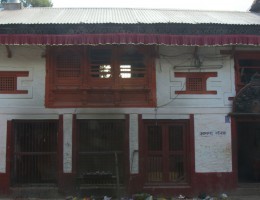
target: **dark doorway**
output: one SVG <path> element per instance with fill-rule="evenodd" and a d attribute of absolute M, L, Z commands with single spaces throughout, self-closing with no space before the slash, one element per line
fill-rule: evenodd
<path fill-rule="evenodd" d="M 13 156 L 11 168 L 11 179 L 12 185 L 35 184 L 42 184 L 57 183 L 57 143 L 58 125 L 57 121 L 53 120 L 15 120 L 11 123 L 13 124 L 12 129 Z"/>
<path fill-rule="evenodd" d="M 77 175 L 81 185 L 101 187 L 105 186 L 110 187 L 108 186 L 122 185 L 125 180 L 125 153 L 125 120 L 115 120 L 111 119 L 107 120 L 100 120 L 92 119 L 90 120 L 78 120 L 77 123 L 78 149 L 78 160 Z"/>
<path fill-rule="evenodd" d="M 254 122 L 239 122 L 238 125 L 237 129 L 238 133 L 238 178 L 239 182 L 260 182 L 260 125 L 258 122 L 252 123 Z"/>

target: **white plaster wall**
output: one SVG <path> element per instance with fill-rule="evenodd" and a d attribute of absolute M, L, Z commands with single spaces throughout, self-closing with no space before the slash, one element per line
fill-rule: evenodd
<path fill-rule="evenodd" d="M 212 111 L 217 108 L 230 108 L 232 103 L 228 98 L 235 96 L 234 80 L 234 64 L 233 59 L 228 55 L 220 55 L 220 51 L 224 47 L 198 47 L 198 54 L 203 63 L 203 66 L 208 68 L 191 68 L 194 60 L 193 55 L 195 47 L 160 47 L 160 56 L 157 60 L 156 70 L 157 80 L 157 103 L 159 108 L 181 107 L 188 108 L 190 113 L 194 113 L 192 108 L 211 108 Z M 180 78 L 174 77 L 174 72 L 217 72 L 219 76 L 208 78 L 207 83 L 207 90 L 216 90 L 218 94 L 214 95 L 205 94 L 199 95 L 175 94 L 175 91 L 185 90 L 185 78 Z"/>
<path fill-rule="evenodd" d="M 58 115 L 64 114 L 64 127 L 65 132 L 64 139 L 64 172 L 71 172 L 71 146 L 66 145 L 71 144 L 72 118 L 72 114 L 77 114 L 78 118 L 93 117 L 100 118 L 100 116 L 122 116 L 125 114 L 130 114 L 130 153 L 131 173 L 138 173 L 138 153 L 131 154 L 138 151 L 137 122 L 137 114 L 142 114 L 145 119 L 187 119 L 190 114 L 195 114 L 195 142 L 196 172 L 230 171 L 231 167 L 230 162 L 222 167 L 220 164 L 216 165 L 211 165 L 205 168 L 204 157 L 207 155 L 199 151 L 199 145 L 204 144 L 204 139 L 198 135 L 201 130 L 209 129 L 206 122 L 216 124 L 209 130 L 215 130 L 222 126 L 227 128 L 231 125 L 222 121 L 226 114 L 230 112 L 232 102 L 227 99 L 235 95 L 234 84 L 234 79 L 233 58 L 228 55 L 224 56 L 219 54 L 219 50 L 230 50 L 232 47 L 199 47 L 198 54 L 204 63 L 204 65 L 212 66 L 216 65 L 223 66 L 219 69 L 204 69 L 176 70 L 173 66 L 191 64 L 194 47 L 176 47 L 159 46 L 159 57 L 156 62 L 157 108 L 77 108 L 55 109 L 48 109 L 44 107 L 45 89 L 45 58 L 41 58 L 45 51 L 45 46 L 10 46 L 12 54 L 12 58 L 8 58 L 5 46 L 0 46 L 0 70 L 12 71 L 29 71 L 29 77 L 23 77 L 18 79 L 18 88 L 28 90 L 28 94 L 16 94 L 12 95 L 4 94 L 0 94 L 0 172 L 5 172 L 6 138 L 6 120 L 19 119 L 58 119 Z M 174 71 L 192 71 L 197 72 L 218 71 L 218 77 L 214 78 L 209 78 L 207 82 L 208 90 L 217 90 L 218 95 L 175 95 L 176 90 L 185 89 L 184 79 L 174 77 Z M 225 128 L 227 135 L 220 140 L 226 144 L 230 141 L 230 133 Z M 240 50 L 260 50 L 260 47 L 249 48 L 239 47 Z M 227 153 L 225 159 L 230 159 Z M 218 154 L 223 156 L 225 154 Z"/>
<path fill-rule="evenodd" d="M 197 114 L 194 116 L 195 126 L 195 171 L 200 173 L 217 172 L 232 172 L 232 156 L 231 135 L 231 131 L 230 118 L 223 114 Z"/>
<path fill-rule="evenodd" d="M 43 108 L 44 106 L 45 81 L 45 58 L 42 58 L 41 54 L 45 52 L 45 47 L 35 46 L 11 46 L 9 47 L 12 53 L 12 57 L 10 58 L 7 57 L 7 52 L 4 46 L 0 46 L 0 71 L 29 71 L 29 77 L 22 77 L 18 78 L 18 89 L 28 90 L 28 94 L 0 94 L 0 108 L 10 108 L 14 107 L 17 109 L 26 107 L 30 107 L 30 108 L 34 107 Z"/>

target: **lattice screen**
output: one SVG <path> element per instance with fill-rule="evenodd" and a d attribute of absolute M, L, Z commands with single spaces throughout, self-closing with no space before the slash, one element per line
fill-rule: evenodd
<path fill-rule="evenodd" d="M 17 85 L 16 81 L 16 77 L 0 77 L 0 90 L 1 92 L 16 91 L 16 85 Z"/>
<path fill-rule="evenodd" d="M 199 77 L 197 78 L 193 77 L 195 78 L 190 77 L 186 79 L 186 90 L 189 91 L 203 91 L 203 79 Z"/>
<path fill-rule="evenodd" d="M 80 76 L 80 72 L 81 60 L 79 55 L 78 54 L 69 52 L 58 56 L 57 58 L 57 62 L 56 69 L 57 77 L 62 78 L 76 78 Z"/>

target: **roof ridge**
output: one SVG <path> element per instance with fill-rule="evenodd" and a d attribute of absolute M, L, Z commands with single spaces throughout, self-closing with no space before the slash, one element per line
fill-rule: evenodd
<path fill-rule="evenodd" d="M 224 12 L 231 13 L 229 12 L 244 13 L 250 13 L 250 11 L 245 11 L 227 10 L 206 10 L 190 9 L 172 8 L 138 8 L 130 7 L 132 8 L 122 7 L 27 7 L 22 9 L 62 9 L 60 10 L 69 9 L 89 9 L 99 9 L 97 10 L 108 9 L 116 10 L 120 9 L 125 10 L 123 9 L 130 10 L 154 10 L 171 11 L 182 11 L 199 12 Z"/>

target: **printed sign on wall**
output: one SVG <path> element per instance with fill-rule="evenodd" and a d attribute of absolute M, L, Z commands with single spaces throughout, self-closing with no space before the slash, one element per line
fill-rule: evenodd
<path fill-rule="evenodd" d="M 225 115 L 209 114 L 203 115 L 195 115 L 195 171 L 200 173 L 219 172 L 232 172 L 232 158 L 231 135 L 231 130 L 230 123 L 226 123 Z"/>

